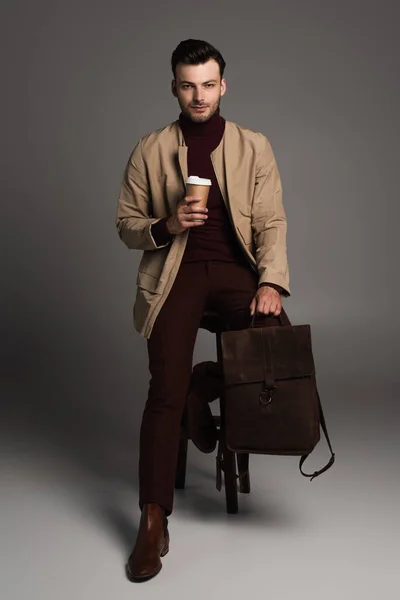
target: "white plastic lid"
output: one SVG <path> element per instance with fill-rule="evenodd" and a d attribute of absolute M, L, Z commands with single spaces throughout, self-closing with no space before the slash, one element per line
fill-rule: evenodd
<path fill-rule="evenodd" d="M 201 178 L 197 176 L 189 176 L 186 180 L 186 184 L 202 185 L 206 185 L 211 186 L 212 184 L 211 179 Z"/>

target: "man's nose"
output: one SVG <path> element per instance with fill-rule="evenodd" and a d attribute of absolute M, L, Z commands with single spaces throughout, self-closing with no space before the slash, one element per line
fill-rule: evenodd
<path fill-rule="evenodd" d="M 195 87 L 194 91 L 194 95 L 193 98 L 196 102 L 201 103 L 203 102 L 203 90 L 201 89 L 196 89 Z"/>

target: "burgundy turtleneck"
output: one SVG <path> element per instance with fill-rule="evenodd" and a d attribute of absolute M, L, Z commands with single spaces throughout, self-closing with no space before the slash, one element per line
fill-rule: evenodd
<path fill-rule="evenodd" d="M 208 121 L 198 123 L 192 121 L 182 113 L 179 116 L 179 122 L 188 150 L 188 174 L 210 179 L 212 183 L 209 194 L 207 206 L 208 210 L 208 218 L 202 226 L 191 228 L 182 260 L 184 262 L 194 262 L 206 260 L 215 260 L 240 263 L 249 267 L 249 262 L 236 239 L 224 201 L 221 194 L 210 157 L 211 152 L 220 144 L 225 130 L 225 120 L 221 117 L 219 108 Z M 157 245 L 163 245 L 172 240 L 173 236 L 168 230 L 166 224 L 167 218 L 163 218 L 151 227 L 152 235 Z M 283 291 L 278 285 L 269 284 L 279 291 Z"/>

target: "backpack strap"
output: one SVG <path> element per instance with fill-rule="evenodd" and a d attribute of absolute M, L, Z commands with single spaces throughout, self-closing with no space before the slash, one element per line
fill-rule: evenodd
<path fill-rule="evenodd" d="M 305 473 L 302 469 L 303 464 L 310 454 L 303 455 L 300 460 L 299 465 L 299 469 L 303 476 L 310 478 L 310 482 L 316 477 L 326 471 L 334 464 L 335 460 L 335 454 L 333 451 L 329 436 L 327 429 L 319 394 L 317 389 L 317 395 L 319 407 L 320 417 L 320 423 L 327 442 L 331 453 L 331 457 L 327 464 L 322 468 L 314 473 L 310 474 Z"/>

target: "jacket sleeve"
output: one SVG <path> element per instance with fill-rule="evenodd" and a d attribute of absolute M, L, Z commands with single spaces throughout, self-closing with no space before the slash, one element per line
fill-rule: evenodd
<path fill-rule="evenodd" d="M 118 201 L 116 221 L 115 221 L 119 236 L 129 249 L 150 250 L 155 250 L 167 246 L 170 240 L 158 246 L 151 232 L 151 226 L 162 219 L 152 218 L 151 194 L 145 165 L 142 154 L 142 140 L 140 140 L 134 149 L 130 157 L 126 167 Z"/>
<path fill-rule="evenodd" d="M 165 245 L 172 241 L 174 235 L 170 233 L 167 227 L 167 223 L 168 217 L 164 217 L 155 223 L 152 223 L 151 228 L 151 232 L 152 236 L 156 243 L 158 247 Z"/>
<path fill-rule="evenodd" d="M 266 137 L 260 134 L 261 139 L 257 157 L 255 183 L 251 214 L 253 236 L 256 248 L 256 260 L 259 279 L 259 284 L 270 283 L 282 287 L 282 296 L 290 296 L 289 279 L 289 271 L 287 259 L 287 248 L 286 243 L 287 223 L 286 216 L 282 201 L 282 189 L 280 175 L 272 149 Z"/>
<path fill-rule="evenodd" d="M 266 286 L 274 288 L 277 291 L 281 294 L 284 295 L 285 293 L 282 287 L 277 285 L 270 282 L 262 282 L 264 283 L 259 283 L 258 287 Z"/>

